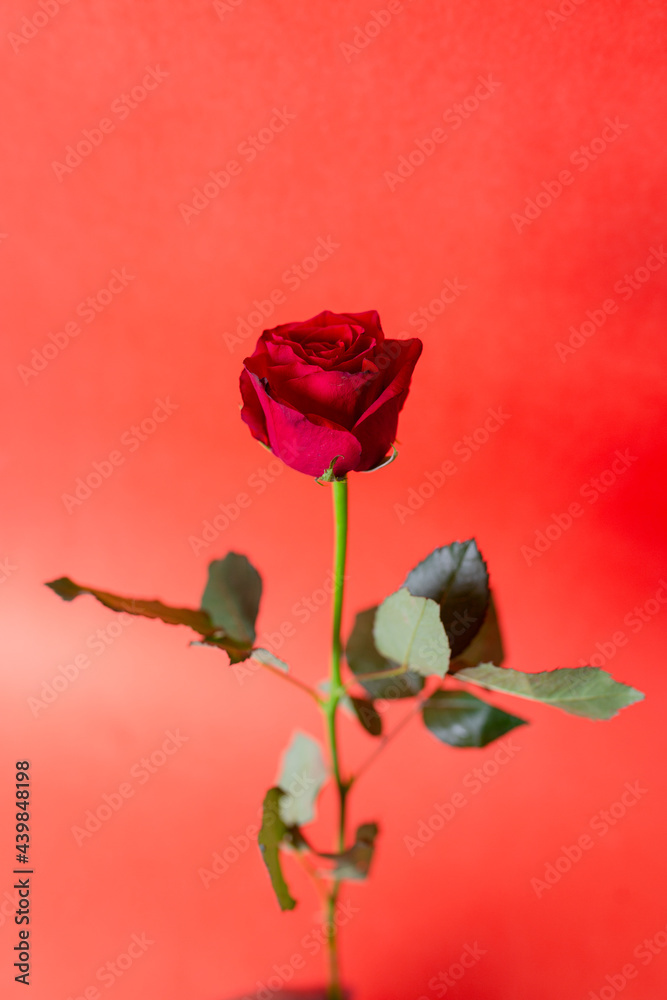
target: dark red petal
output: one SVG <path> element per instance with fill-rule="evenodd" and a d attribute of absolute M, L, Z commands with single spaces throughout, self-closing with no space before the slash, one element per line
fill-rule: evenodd
<path fill-rule="evenodd" d="M 261 377 L 265 377 L 267 372 L 267 368 L 270 362 L 268 356 L 266 341 L 263 334 L 257 342 L 255 349 L 252 355 L 243 359 L 243 363 L 245 367 L 250 367 Z"/>
<path fill-rule="evenodd" d="M 423 350 L 423 343 L 417 338 L 407 340 L 385 340 L 385 346 L 391 349 L 400 349 L 400 354 L 394 359 L 389 355 L 391 362 L 385 369 L 385 378 L 384 387 L 365 413 L 360 418 L 360 422 L 372 416 L 374 412 L 383 407 L 388 400 L 399 395 L 407 395 L 414 368 Z M 373 358 L 382 372 L 383 365 L 378 362 L 378 354 Z"/>
<path fill-rule="evenodd" d="M 306 375 L 281 381 L 279 391 L 273 395 L 303 413 L 312 413 L 350 431 L 363 412 L 365 401 L 365 380 L 363 376 L 339 371 L 323 371 L 314 369 Z"/>
<path fill-rule="evenodd" d="M 241 373 L 240 380 L 240 389 L 244 405 L 241 412 L 241 418 L 249 427 L 253 437 L 268 446 L 269 442 L 264 414 L 255 386 L 248 372 L 245 368 Z"/>
<path fill-rule="evenodd" d="M 355 436 L 343 428 L 332 424 L 313 414 L 306 416 L 289 406 L 270 397 L 257 377 L 250 375 L 256 395 L 263 409 L 269 444 L 273 452 L 289 466 L 296 470 L 315 477 L 322 475 L 336 456 L 342 456 L 335 466 L 335 473 L 341 476 L 356 469 L 361 455 L 361 445 Z"/>
<path fill-rule="evenodd" d="M 379 341 L 384 340 L 384 334 L 381 325 L 379 314 L 374 310 L 364 312 L 345 314 L 344 315 L 355 323 L 363 327 L 364 331 Z"/>
<path fill-rule="evenodd" d="M 397 362 L 398 369 L 392 381 L 356 423 L 352 431 L 362 444 L 362 456 L 359 471 L 371 469 L 385 458 L 396 437 L 398 417 L 407 397 L 414 368 L 421 354 L 423 345 L 419 339 L 404 341 L 385 341 L 386 345 L 393 343 L 401 345 L 401 354 Z"/>

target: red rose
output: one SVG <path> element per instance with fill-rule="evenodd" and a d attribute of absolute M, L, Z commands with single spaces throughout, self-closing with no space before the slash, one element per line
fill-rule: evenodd
<path fill-rule="evenodd" d="M 251 357 L 245 359 L 239 383 L 244 404 L 241 415 L 254 437 L 265 444 L 287 465 L 310 476 L 322 476 L 337 455 L 334 475 L 341 477 L 352 471 L 369 471 L 383 462 L 396 436 L 398 417 L 408 393 L 412 372 L 422 350 L 421 340 L 386 340 L 376 311 L 342 314 L 325 311 L 307 321 L 285 324 L 263 332 Z"/>

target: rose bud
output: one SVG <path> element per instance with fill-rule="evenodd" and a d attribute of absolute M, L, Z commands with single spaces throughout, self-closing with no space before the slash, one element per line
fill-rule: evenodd
<path fill-rule="evenodd" d="M 423 348 L 420 339 L 398 340 L 385 339 L 377 311 L 337 314 L 326 310 L 309 320 L 285 324 L 263 332 L 251 357 L 246 358 L 239 382 L 244 405 L 241 415 L 255 437 L 293 469 L 319 478 L 337 457 L 333 472 L 338 479 L 353 471 L 370 471 L 384 462 L 395 439 L 399 415 L 408 393 L 413 370 Z"/>

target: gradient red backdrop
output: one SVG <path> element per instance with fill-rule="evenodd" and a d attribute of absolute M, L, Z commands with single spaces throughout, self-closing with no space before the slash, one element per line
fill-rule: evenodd
<path fill-rule="evenodd" d="M 255 846 L 243 841 L 294 727 L 320 734 L 309 700 L 266 673 L 239 682 L 218 652 L 189 646 L 187 630 L 136 620 L 117 634 L 116 617 L 87 597 L 67 606 L 42 585 L 57 576 L 181 604 L 198 603 L 208 562 L 231 549 L 246 553 L 265 577 L 260 633 L 296 625 L 282 652 L 296 673 L 314 683 L 326 672 L 329 614 L 324 608 L 303 623 L 294 606 L 327 583 L 331 552 L 330 493 L 289 468 L 259 481 L 270 460 L 239 419 L 238 370 L 262 327 L 331 310 L 379 310 L 387 336 L 422 335 L 425 347 L 399 427 L 400 458 L 382 473 L 351 476 L 351 545 L 345 622 L 401 584 L 406 571 L 437 545 L 475 535 L 491 569 L 511 667 L 532 672 L 591 661 L 646 692 L 646 700 L 602 724 L 525 703 L 511 705 L 532 722 L 513 737 L 520 751 L 419 851 L 405 843 L 496 749 L 458 751 L 441 746 L 415 722 L 379 759 L 352 796 L 352 822 L 378 818 L 382 830 L 371 880 L 344 891 L 354 910 L 343 933 L 343 969 L 357 1000 L 433 1000 L 437 980 L 469 946 L 485 953 L 450 992 L 461 1000 L 608 999 L 631 962 L 638 972 L 623 988 L 627 1000 L 655 1000 L 667 980 L 664 833 L 664 595 L 665 299 L 664 5 L 644 0 L 565 2 L 343 2 L 321 6 L 277 0 L 103 2 L 7 0 L 3 7 L 2 268 L 6 289 L 1 576 L 3 705 L 0 972 L 4 996 L 24 995 L 13 979 L 13 763 L 28 757 L 33 773 L 33 1000 L 110 996 L 118 1000 L 218 1000 L 255 991 L 298 951 L 307 961 L 293 982 L 320 981 L 324 962 L 302 942 L 317 923 L 317 903 L 303 874 L 288 865 L 299 908 L 280 914 Z M 546 891 L 532 883 L 587 831 L 595 845 Z M 76 829 L 128 780 L 133 792 L 93 836 L 77 841 Z M 253 503 L 203 547 L 191 540 L 242 491 Z M 627 782 L 645 791 L 602 835 L 590 822 L 621 799 Z M 66 499 L 113 451 L 121 454 L 111 474 L 79 504 Z M 373 740 L 346 723 L 344 761 L 350 768 L 371 752 Z M 145 779 L 140 762 L 160 749 L 167 731 L 181 732 L 183 744 Z M 419 488 L 449 458 L 457 472 L 418 508 Z M 205 888 L 200 871 L 235 843 L 239 858 Z M 583 513 L 559 534 L 555 520 L 577 501 Z M 507 415 L 482 445 L 489 408 Z M 148 433 L 131 431 L 152 416 L 159 399 L 168 404 Z M 134 934 L 145 942 L 128 968 L 123 958 Z M 549 525 L 550 543 L 530 554 Z"/>

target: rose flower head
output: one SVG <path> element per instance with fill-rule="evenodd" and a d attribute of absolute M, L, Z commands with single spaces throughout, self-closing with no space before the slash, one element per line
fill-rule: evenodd
<path fill-rule="evenodd" d="M 412 373 L 423 348 L 420 339 L 397 340 L 385 339 L 377 311 L 341 314 L 325 311 L 308 320 L 281 325 L 263 332 L 252 355 L 245 359 L 240 381 L 243 406 L 241 415 L 255 437 L 291 468 L 314 477 L 322 476 L 338 455 L 333 472 L 338 479 L 353 471 L 370 471 L 383 463 L 395 439 L 399 415 L 408 394 Z"/>

